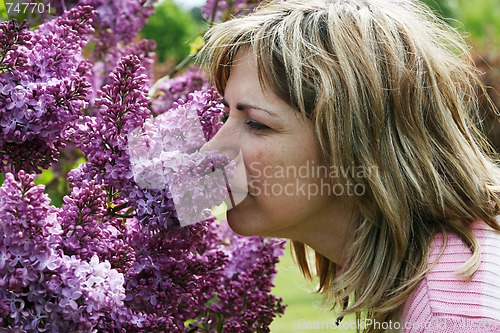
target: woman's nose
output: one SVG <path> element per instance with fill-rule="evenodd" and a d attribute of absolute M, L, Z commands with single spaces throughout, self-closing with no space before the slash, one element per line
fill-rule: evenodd
<path fill-rule="evenodd" d="M 240 148 L 238 144 L 238 136 L 234 129 L 230 126 L 234 126 L 234 124 L 231 124 L 231 119 L 229 119 L 227 123 L 224 124 L 214 136 L 211 140 L 204 144 L 200 150 L 201 152 L 208 151 L 217 151 L 222 154 L 226 155 L 231 160 L 235 160 L 240 153 Z"/>
<path fill-rule="evenodd" d="M 215 136 L 200 149 L 201 152 L 214 152 L 216 151 L 220 154 L 227 156 L 232 163 L 231 164 L 232 170 L 225 170 L 225 174 L 226 182 L 229 186 L 229 190 L 228 194 L 230 200 L 226 201 L 229 210 L 239 203 L 246 197 L 248 193 L 247 174 L 242 152 L 238 144 L 233 141 L 237 140 L 230 141 L 230 137 L 224 135 L 224 126 Z"/>
<path fill-rule="evenodd" d="M 231 160 L 236 160 L 236 159 L 240 153 L 240 147 L 234 143 L 230 142 L 215 140 L 214 141 L 215 137 L 208 142 L 204 144 L 200 150 L 202 152 L 214 152 L 216 151 L 221 154 L 227 156 Z"/>

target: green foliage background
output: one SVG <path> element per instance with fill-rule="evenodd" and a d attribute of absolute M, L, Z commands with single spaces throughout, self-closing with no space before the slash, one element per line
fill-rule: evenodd
<path fill-rule="evenodd" d="M 171 0 L 162 0 L 156 4 L 155 14 L 150 17 L 146 25 L 141 31 L 141 35 L 145 38 L 154 40 L 157 44 L 157 61 L 162 62 L 169 58 L 175 61 L 179 61 L 188 56 L 190 49 L 190 43 L 194 41 L 196 36 L 200 34 L 200 26 L 193 16 L 191 12 L 186 12 L 181 9 Z"/>
<path fill-rule="evenodd" d="M 454 26 L 467 36 L 468 34 L 473 41 L 484 47 L 493 45 L 500 46 L 500 0 L 421 0 L 437 12 L 449 23 Z"/>

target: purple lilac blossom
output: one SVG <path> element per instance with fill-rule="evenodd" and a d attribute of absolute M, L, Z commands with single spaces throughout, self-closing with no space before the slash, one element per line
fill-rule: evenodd
<path fill-rule="evenodd" d="M 153 88 L 154 90 L 154 95 L 152 98 L 152 105 L 151 107 L 153 114 L 158 115 L 164 113 L 180 100 L 186 101 L 189 94 L 199 90 L 204 91 L 211 89 L 211 85 L 206 80 L 205 75 L 201 69 L 196 65 L 192 65 L 180 75 L 172 78 L 163 78 L 156 82 Z M 216 95 L 213 100 L 217 101 Z"/>
<path fill-rule="evenodd" d="M 63 231 L 58 221 L 60 210 L 50 205 L 50 200 L 44 192 L 44 186 L 34 186 L 34 175 L 20 171 L 16 177 L 10 173 L 6 173 L 4 182 L 0 189 L 0 265 L 0 329 L 11 331 L 18 330 L 28 332 L 89 332 L 96 326 L 98 320 L 104 313 L 122 305 L 125 294 L 123 275 L 110 267 L 109 261 L 100 262 L 96 255 L 87 262 L 64 254 L 59 247 L 62 237 Z"/>
<path fill-rule="evenodd" d="M 126 309 L 119 309 L 101 320 L 99 331 L 106 332 L 187 332 L 186 321 L 197 317 L 205 313 L 208 309 L 207 305 L 216 295 L 217 286 L 224 282 L 224 267 L 227 260 L 227 256 L 220 245 L 222 241 L 212 220 L 165 232 L 145 232 L 140 225 L 136 225 L 136 232 L 130 234 L 136 246 L 137 259 L 133 267 L 126 276 Z"/>
<path fill-rule="evenodd" d="M 92 86 L 92 94 L 90 98 L 91 107 L 94 107 L 94 102 L 97 97 L 97 92 L 106 85 L 110 83 L 110 78 L 109 74 L 115 69 L 121 59 L 128 55 L 135 55 L 140 61 L 139 74 L 144 74 L 147 78 L 147 86 L 152 86 L 153 71 L 153 67 L 155 55 L 154 50 L 156 46 L 154 41 L 144 39 L 126 45 L 118 44 L 107 53 L 91 59 L 92 65 L 88 79 Z M 92 57 L 97 54 L 94 53 L 90 56 Z M 86 114 L 90 114 L 88 109 Z"/>
<path fill-rule="evenodd" d="M 111 267 L 122 273 L 127 272 L 133 265 L 135 258 L 135 252 L 131 245 L 126 242 L 127 225 L 122 224 L 122 219 L 107 214 L 107 194 L 102 184 L 97 184 L 95 180 L 82 182 L 79 187 L 73 187 L 70 195 L 64 197 L 64 201 L 59 218 L 63 231 L 61 246 L 65 254 L 72 256 L 82 260 L 89 261 L 96 255 L 101 261 L 110 261 Z"/>
<path fill-rule="evenodd" d="M 78 5 L 90 5 L 97 11 L 96 24 L 97 35 L 94 40 L 99 49 L 108 49 L 114 47 L 118 42 L 130 43 L 137 35 L 137 34 L 147 22 L 148 17 L 154 13 L 154 9 L 153 5 L 156 0 L 123 0 L 119 1 L 107 0 L 79 0 Z"/>
<path fill-rule="evenodd" d="M 79 7 L 54 20 L 42 25 L 34 32 L 30 32 L 25 25 L 19 25 L 12 21 L 0 23 L 0 39 L 10 41 L 0 44 L 1 61 L 0 84 L 0 167 L 3 172 L 15 172 L 22 169 L 31 172 L 39 172 L 39 168 L 48 168 L 58 157 L 60 148 L 64 145 L 64 130 L 76 120 L 82 108 L 86 107 L 89 84 L 82 73 L 87 64 L 81 55 L 81 49 L 86 43 L 89 34 L 93 32 L 91 24 L 94 15 L 90 7 Z"/>
<path fill-rule="evenodd" d="M 91 6 L 97 13 L 94 23 L 94 27 L 97 33 L 93 36 L 92 40 L 96 45 L 99 53 L 105 50 L 112 48 L 120 42 L 127 44 L 131 42 L 136 38 L 137 34 L 147 22 L 148 17 L 154 13 L 154 3 L 158 0 L 122 0 L 118 1 L 108 0 L 50 0 L 46 1 L 36 0 L 14 0 L 9 2 L 14 3 L 13 9 L 17 3 L 33 4 L 34 3 L 39 6 L 34 9 L 29 5 L 25 11 L 26 5 L 20 5 L 20 12 L 11 11 L 10 16 L 26 16 L 31 26 L 37 26 L 56 17 L 60 16 L 78 6 Z M 46 11 L 41 11 L 42 7 Z M 50 7 L 51 11 L 47 11 Z"/>
<path fill-rule="evenodd" d="M 137 35 L 147 21 L 148 17 L 155 12 L 153 5 L 157 0 L 128 0 L 124 1 L 98 0 L 51 0 L 47 1 L 33 0 L 14 0 L 14 8 L 17 3 L 26 3 L 19 8 L 24 9 L 27 4 L 29 9 L 26 14 L 31 27 L 39 25 L 65 13 L 78 6 L 89 6 L 95 10 L 95 16 L 93 23 L 94 33 L 90 34 L 90 41 L 95 47 L 89 57 L 91 64 L 90 68 L 84 71 L 87 75 L 87 80 L 92 84 L 92 93 L 89 99 L 92 107 L 98 90 L 107 84 L 108 76 L 123 56 L 133 54 L 137 56 L 143 61 L 141 65 L 145 68 L 148 78 L 152 78 L 153 57 L 151 53 L 155 47 L 155 43 L 150 40 L 142 40 L 134 42 Z M 40 13 L 38 8 L 49 8 L 50 5 L 51 10 Z M 30 4 L 37 4 L 36 11 Z M 10 14 L 16 15 L 16 11 Z"/>
<path fill-rule="evenodd" d="M 72 171 L 68 174 L 68 179 L 73 187 L 87 186 L 84 184 L 94 178 L 103 184 L 108 198 L 107 207 L 107 214 L 114 215 L 118 214 L 122 215 L 132 208 L 137 218 L 144 225 L 152 229 L 161 228 L 168 228 L 178 224 L 173 205 L 172 198 L 167 190 L 145 191 L 137 186 L 133 179 L 127 147 L 127 135 L 134 129 L 140 126 L 149 115 L 147 92 L 147 77 L 143 74 L 145 70 L 141 65 L 141 59 L 134 55 L 129 55 L 121 59 L 117 67 L 109 77 L 109 83 L 100 92 L 95 104 L 98 109 L 94 115 L 82 117 L 79 123 L 73 128 L 71 135 L 76 144 L 88 161 Z"/>
<path fill-rule="evenodd" d="M 221 98 L 217 91 L 213 88 L 208 89 L 202 88 L 200 93 L 194 94 L 189 94 L 186 100 L 195 106 L 198 112 L 198 114 L 204 135 L 207 142 L 211 140 L 222 126 L 224 124 L 220 121 L 224 116 L 224 106 Z M 178 100 L 178 104 L 182 104 L 185 100 Z"/>
<path fill-rule="evenodd" d="M 257 7 L 262 0 L 207 0 L 205 5 L 202 8 L 202 13 L 205 19 L 213 23 L 217 22 L 226 21 L 237 15 L 243 15 L 247 13 L 252 11 L 256 7 Z"/>
<path fill-rule="evenodd" d="M 98 108 L 94 116 L 84 116 L 69 133 L 88 161 L 69 172 L 68 177 L 72 191 L 70 195 L 65 197 L 63 208 L 65 212 L 62 222 L 65 229 L 64 251 L 69 254 L 85 260 L 97 255 L 101 260 L 108 260 L 112 266 L 121 272 L 127 272 L 131 267 L 135 259 L 135 249 L 126 240 L 127 224 L 122 222 L 132 217 L 132 206 L 142 195 L 133 181 L 127 149 L 127 136 L 130 131 L 142 124 L 149 113 L 147 93 L 147 78 L 139 57 L 132 54 L 123 57 L 109 77 L 109 84 L 100 90 L 94 105 Z"/>
<path fill-rule="evenodd" d="M 165 152 L 175 152 L 192 153 L 213 137 L 222 124 L 220 120 L 223 112 L 223 107 L 220 96 L 212 89 L 188 94 L 185 101 L 180 100 L 169 110 L 153 120 L 146 121 L 142 134 L 142 144 L 146 143 L 148 137 L 150 147 L 146 149 L 132 149 L 132 159 L 133 163 L 147 161 L 147 158 L 141 158 L 140 154 L 150 152 L 148 158 L 157 157 L 166 147 Z M 175 209 L 174 196 L 168 188 L 152 188 L 143 183 L 141 188 L 137 188 L 128 195 L 133 198 L 138 220 L 154 229 L 158 227 L 167 229 L 180 223 Z M 187 209 L 191 207 L 199 207 L 198 212 L 202 212 L 204 208 L 208 208 L 207 201 L 201 202 L 196 202 L 200 197 L 200 193 L 193 198 L 182 196 L 189 202 L 184 202 L 180 207 Z M 215 193 L 208 196 L 209 202 L 214 202 L 216 197 L 221 197 L 220 191 L 225 184 L 216 184 L 206 188 L 213 188 L 214 192 L 219 191 L 219 195 Z M 158 172 L 159 180 L 158 184 L 166 184 L 162 180 L 164 176 L 163 167 Z M 189 169 L 189 164 L 194 162 L 186 159 L 185 168 Z M 177 176 L 187 176 L 190 174 L 178 171 Z M 226 164 L 223 157 L 219 162 L 221 166 Z M 183 184 L 181 181 L 172 180 L 170 183 Z M 170 160 L 181 155 L 179 154 L 172 154 Z M 145 171 L 151 173 L 152 169 L 148 167 Z M 196 180 L 192 176 L 185 180 Z M 191 186 L 192 190 L 196 190 L 196 186 Z M 156 164 L 150 162 L 149 167 Z M 190 193 L 187 187 L 185 193 Z M 198 119 L 194 116 L 198 112 Z M 200 219 L 193 216 L 193 220 Z M 204 155 L 199 153 L 198 158 Z M 176 163 L 180 166 L 184 163 Z M 160 162 L 156 166 L 161 166 Z M 148 178 L 143 176 L 143 180 Z"/>
<path fill-rule="evenodd" d="M 226 223 L 218 225 L 218 234 L 224 241 L 224 253 L 229 257 L 224 269 L 224 281 L 216 287 L 217 300 L 209 304 L 208 309 L 205 316 L 194 322 L 190 327 L 203 327 L 200 332 L 241 332 L 245 333 L 262 332 L 269 332 L 269 326 L 276 315 L 284 314 L 285 307 L 282 303 L 282 299 L 274 296 L 270 292 L 273 286 L 272 281 L 277 272 L 275 266 L 283 252 L 285 241 L 283 240 L 258 237 L 245 237 L 235 234 Z M 219 331 L 217 327 L 223 328 Z"/>
<path fill-rule="evenodd" d="M 75 126 L 71 133 L 78 147 L 88 159 L 90 173 L 84 176 L 89 180 L 95 177 L 101 178 L 106 185 L 111 186 L 116 190 L 121 190 L 127 187 L 133 187 L 132 174 L 129 165 L 129 157 L 127 151 L 127 134 L 134 129 L 142 124 L 150 112 L 148 108 L 149 99 L 147 97 L 147 77 L 143 74 L 144 70 L 140 65 L 140 59 L 134 55 L 128 55 L 121 60 L 116 68 L 110 75 L 110 84 L 106 85 L 99 93 L 94 105 L 99 108 L 97 116 L 85 116 L 80 123 Z"/>

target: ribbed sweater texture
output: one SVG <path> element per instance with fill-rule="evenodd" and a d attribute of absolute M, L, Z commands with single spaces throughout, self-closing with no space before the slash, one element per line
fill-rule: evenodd
<path fill-rule="evenodd" d="M 438 259 L 445 243 L 445 238 L 442 234 L 438 234 L 431 243 L 429 257 L 429 265 L 434 265 L 403 306 L 402 313 L 402 325 L 404 333 L 500 333 L 500 233 L 495 231 L 484 222 L 476 222 L 470 228 L 477 238 L 481 249 L 481 263 L 476 273 L 470 282 L 458 274 L 458 270 L 471 256 L 471 252 L 467 245 L 455 234 L 448 234 L 448 240 L 442 256 Z"/>

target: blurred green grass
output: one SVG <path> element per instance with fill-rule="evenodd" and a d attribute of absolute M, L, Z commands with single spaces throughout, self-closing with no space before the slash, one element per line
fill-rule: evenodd
<path fill-rule="evenodd" d="M 275 278 L 274 282 L 275 286 L 272 291 L 274 295 L 281 297 L 287 306 L 284 315 L 276 318 L 270 326 L 271 333 L 315 332 L 333 332 L 354 333 L 355 329 L 343 329 L 341 327 L 355 321 L 354 316 L 345 318 L 340 328 L 334 326 L 337 315 L 321 303 L 322 297 L 320 294 L 315 292 L 316 288 L 315 284 L 307 281 L 302 275 L 298 267 L 293 261 L 288 242 L 285 252 L 277 266 L 278 273 Z"/>

